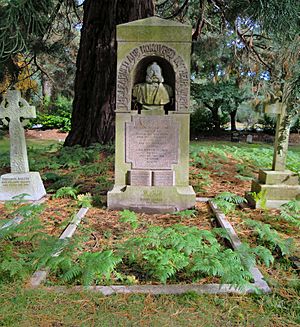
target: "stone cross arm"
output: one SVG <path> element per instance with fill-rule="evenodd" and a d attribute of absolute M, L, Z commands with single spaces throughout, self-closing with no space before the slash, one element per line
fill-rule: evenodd
<path fill-rule="evenodd" d="M 21 95 L 20 91 L 16 90 L 9 90 L 5 96 L 0 106 L 0 119 L 3 119 L 8 118 L 11 120 L 18 120 L 21 118 L 36 118 L 36 113 L 35 108 L 34 106 L 30 106 L 26 100 L 21 97 Z"/>

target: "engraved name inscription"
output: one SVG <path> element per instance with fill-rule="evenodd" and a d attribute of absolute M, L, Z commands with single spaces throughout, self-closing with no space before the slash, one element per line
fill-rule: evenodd
<path fill-rule="evenodd" d="M 162 191 L 155 189 L 151 190 L 144 190 L 142 196 L 141 195 L 140 201 L 145 204 L 154 204 L 161 203 L 162 199 L 163 199 L 163 195 Z"/>
<path fill-rule="evenodd" d="M 152 182 L 152 175 L 151 171 L 147 170 L 131 170 L 130 173 L 130 185 L 135 186 L 151 186 Z"/>
<path fill-rule="evenodd" d="M 156 170 L 158 171 L 153 171 L 153 178 L 152 182 L 153 186 L 173 186 L 174 184 L 174 171 L 170 170 L 160 170 L 162 171 Z"/>
<path fill-rule="evenodd" d="M 160 117 L 150 116 L 148 117 L 134 116 L 132 122 L 126 124 L 125 132 L 126 154 L 126 163 L 132 163 L 132 169 L 172 169 L 171 165 L 178 163 L 178 131 L 179 127 L 177 122 L 170 116 Z"/>
<path fill-rule="evenodd" d="M 29 185 L 30 183 L 30 178 L 28 177 L 3 177 L 2 176 L 1 181 L 2 186 L 18 186 Z"/>
<path fill-rule="evenodd" d="M 170 170 L 157 170 L 153 171 L 149 170 L 130 170 L 129 175 L 130 176 L 129 180 L 129 184 L 132 186 L 173 186 L 174 184 L 174 171 Z"/>
<path fill-rule="evenodd" d="M 176 77 L 175 93 L 176 101 L 176 110 L 181 111 L 187 111 L 189 106 L 189 72 L 182 57 L 173 49 L 163 44 L 155 43 L 150 43 L 148 44 L 144 44 L 132 50 L 125 58 L 121 64 L 117 74 L 117 110 L 130 110 L 131 94 L 131 86 L 132 88 L 130 77 L 131 72 L 138 62 L 143 58 L 149 56 L 158 56 L 168 60 L 173 67 Z"/>

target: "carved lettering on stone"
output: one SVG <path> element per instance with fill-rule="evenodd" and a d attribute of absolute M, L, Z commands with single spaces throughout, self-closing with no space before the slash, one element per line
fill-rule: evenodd
<path fill-rule="evenodd" d="M 140 199 L 140 201 L 144 204 L 152 204 L 161 203 L 161 202 L 163 198 L 163 192 L 159 190 L 155 189 L 151 189 L 149 190 L 144 190 L 142 195 Z"/>
<path fill-rule="evenodd" d="M 131 170 L 130 173 L 130 185 L 133 186 L 151 186 L 152 182 L 152 172 L 149 170 Z"/>
<path fill-rule="evenodd" d="M 24 177 L 8 177 L 2 176 L 1 181 L 2 186 L 9 187 L 18 186 L 29 185 L 30 183 L 30 177 L 22 176 Z"/>
<path fill-rule="evenodd" d="M 126 152 L 126 163 L 132 163 L 132 169 L 171 169 L 172 164 L 178 164 L 178 136 L 179 124 L 170 116 L 148 116 L 144 117 L 138 116 L 134 116 L 132 122 L 126 124 L 125 134 Z"/>
<path fill-rule="evenodd" d="M 117 97 L 116 95 L 117 110 L 130 110 L 131 98 L 132 82 L 130 77 L 132 71 L 138 62 L 143 58 L 150 56 L 157 56 L 166 59 L 173 67 L 176 77 L 175 93 L 176 95 L 176 111 L 187 111 L 189 108 L 189 72 L 183 58 L 177 54 L 176 50 L 163 44 L 155 43 L 148 43 L 133 49 L 125 58 L 118 69 L 117 78 Z"/>
<path fill-rule="evenodd" d="M 153 171 L 153 186 L 173 186 L 174 184 L 174 171 L 170 170 L 155 170 L 157 171 Z"/>

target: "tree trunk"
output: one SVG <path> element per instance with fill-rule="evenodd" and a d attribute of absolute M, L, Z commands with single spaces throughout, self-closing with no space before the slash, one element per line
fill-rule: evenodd
<path fill-rule="evenodd" d="M 237 109 L 234 110 L 230 112 L 231 124 L 231 131 L 235 131 L 237 130 L 236 125 L 236 119 Z"/>
<path fill-rule="evenodd" d="M 220 118 L 218 112 L 218 107 L 215 107 L 211 108 L 212 113 L 213 125 L 214 125 L 213 130 L 213 134 L 217 135 L 220 134 L 221 129 L 221 125 Z"/>
<path fill-rule="evenodd" d="M 42 93 L 43 97 L 47 97 L 50 98 L 52 94 L 52 84 L 48 77 L 43 73 L 42 72 L 41 79 Z"/>
<path fill-rule="evenodd" d="M 77 58 L 77 69 L 75 81 L 75 98 L 74 96 L 71 130 L 64 144 L 70 146 L 78 144 L 84 146 L 97 142 L 104 144 L 113 140 L 114 136 L 114 123 L 116 71 L 116 25 L 146 17 L 153 16 L 154 12 L 154 6 L 152 0 L 85 0 L 84 5 L 84 13 L 79 52 Z"/>

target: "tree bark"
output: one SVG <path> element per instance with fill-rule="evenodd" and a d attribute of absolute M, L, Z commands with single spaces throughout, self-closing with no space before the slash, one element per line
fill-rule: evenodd
<path fill-rule="evenodd" d="M 48 97 L 50 98 L 52 94 L 52 84 L 48 77 L 44 74 L 42 72 L 41 79 L 42 93 L 43 97 Z"/>
<path fill-rule="evenodd" d="M 85 146 L 98 142 L 104 144 L 111 142 L 114 138 L 114 120 L 116 81 L 116 63 L 117 59 L 116 44 L 116 25 L 146 17 L 153 16 L 154 12 L 153 0 L 85 0 L 84 5 L 84 16 L 79 50 L 76 63 L 77 69 L 75 81 L 75 95 L 73 103 L 73 110 L 71 126 L 71 130 L 65 142 L 65 146 L 72 146 L 77 144 Z"/>
<path fill-rule="evenodd" d="M 213 127 L 213 134 L 215 135 L 219 135 L 221 131 L 221 123 L 220 118 L 218 112 L 218 106 L 214 107 L 212 107 L 211 112 L 212 110 Z"/>
<path fill-rule="evenodd" d="M 237 109 L 234 110 L 230 112 L 231 124 L 231 131 L 235 131 L 237 130 L 236 125 L 236 119 Z"/>
<path fill-rule="evenodd" d="M 220 117 L 218 112 L 221 105 L 222 101 L 215 101 L 211 106 L 208 102 L 204 102 L 204 105 L 210 110 L 212 114 L 213 128 L 213 134 L 216 135 L 220 134 L 221 130 L 221 124 Z"/>

